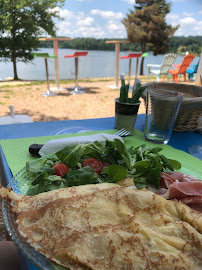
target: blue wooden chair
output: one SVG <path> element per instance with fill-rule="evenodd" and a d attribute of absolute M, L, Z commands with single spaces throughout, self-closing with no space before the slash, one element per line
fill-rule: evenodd
<path fill-rule="evenodd" d="M 193 83 L 193 75 L 197 73 L 199 62 L 197 64 L 193 65 L 191 65 L 191 68 L 186 70 L 186 72 L 188 75 L 188 79 L 192 81 Z"/>

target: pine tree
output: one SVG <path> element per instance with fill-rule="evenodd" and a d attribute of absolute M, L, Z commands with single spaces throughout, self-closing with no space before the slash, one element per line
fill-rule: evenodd
<path fill-rule="evenodd" d="M 167 53 L 169 50 L 169 45 L 170 39 L 178 28 L 180 26 L 173 27 L 165 22 L 165 17 L 170 11 L 171 3 L 166 3 L 166 0 L 136 0 L 136 4 L 134 5 L 135 11 L 129 10 L 131 12 L 127 14 L 127 17 L 122 20 L 122 22 L 126 28 L 128 39 L 131 42 L 140 44 L 142 53 L 146 52 L 148 50 L 153 51 L 154 55 Z M 140 70 L 140 75 L 143 75 L 144 58 L 142 58 Z"/>

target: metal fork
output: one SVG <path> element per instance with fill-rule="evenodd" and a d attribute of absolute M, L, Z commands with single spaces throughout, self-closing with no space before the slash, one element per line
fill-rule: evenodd
<path fill-rule="evenodd" d="M 122 129 L 115 133 L 115 135 L 117 135 L 121 137 L 125 137 L 127 136 L 132 132 L 129 130 L 125 130 L 127 129 L 123 128 Z"/>

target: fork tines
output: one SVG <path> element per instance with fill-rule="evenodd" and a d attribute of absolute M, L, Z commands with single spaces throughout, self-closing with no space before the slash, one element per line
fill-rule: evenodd
<path fill-rule="evenodd" d="M 121 136 L 122 137 L 127 136 L 132 132 L 128 130 L 127 130 L 124 128 L 122 128 L 122 129 L 115 133 L 115 135 Z"/>

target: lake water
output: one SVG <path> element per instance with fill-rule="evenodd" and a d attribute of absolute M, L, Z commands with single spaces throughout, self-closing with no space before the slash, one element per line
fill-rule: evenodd
<path fill-rule="evenodd" d="M 79 78 L 92 78 L 111 77 L 115 77 L 115 51 L 88 51 L 88 55 L 84 57 L 79 57 Z M 43 58 L 35 58 L 33 61 L 26 64 L 22 62 L 18 62 L 17 65 L 18 77 L 23 80 L 46 80 L 45 70 L 45 66 Z M 73 54 L 77 50 L 67 49 L 59 49 L 58 53 L 59 55 L 59 71 L 60 79 L 74 79 L 74 58 L 64 58 L 65 55 L 69 54 Z M 6 62 L 0 61 L 0 79 L 4 80 L 8 77 L 13 77 L 13 69 L 12 62 Z M 147 75 L 147 64 L 161 64 L 163 60 L 164 55 L 153 56 L 153 54 L 149 53 L 144 62 L 144 75 Z M 119 66 L 119 74 L 128 73 L 129 63 L 129 59 L 120 59 Z M 48 61 L 48 65 L 50 77 L 51 81 L 55 79 L 54 64 L 54 59 L 49 58 Z M 46 52 L 53 56 L 55 50 L 49 49 L 43 48 L 37 52 Z M 136 63 L 136 59 L 132 59 L 132 75 L 135 75 Z M 178 55 L 174 63 L 175 64 L 180 64 L 184 56 L 182 55 Z M 195 57 L 191 64 L 196 64 L 200 57 Z M 129 54 L 128 52 L 120 52 L 120 57 Z M 140 66 L 141 59 L 140 57 L 139 62 Z"/>

